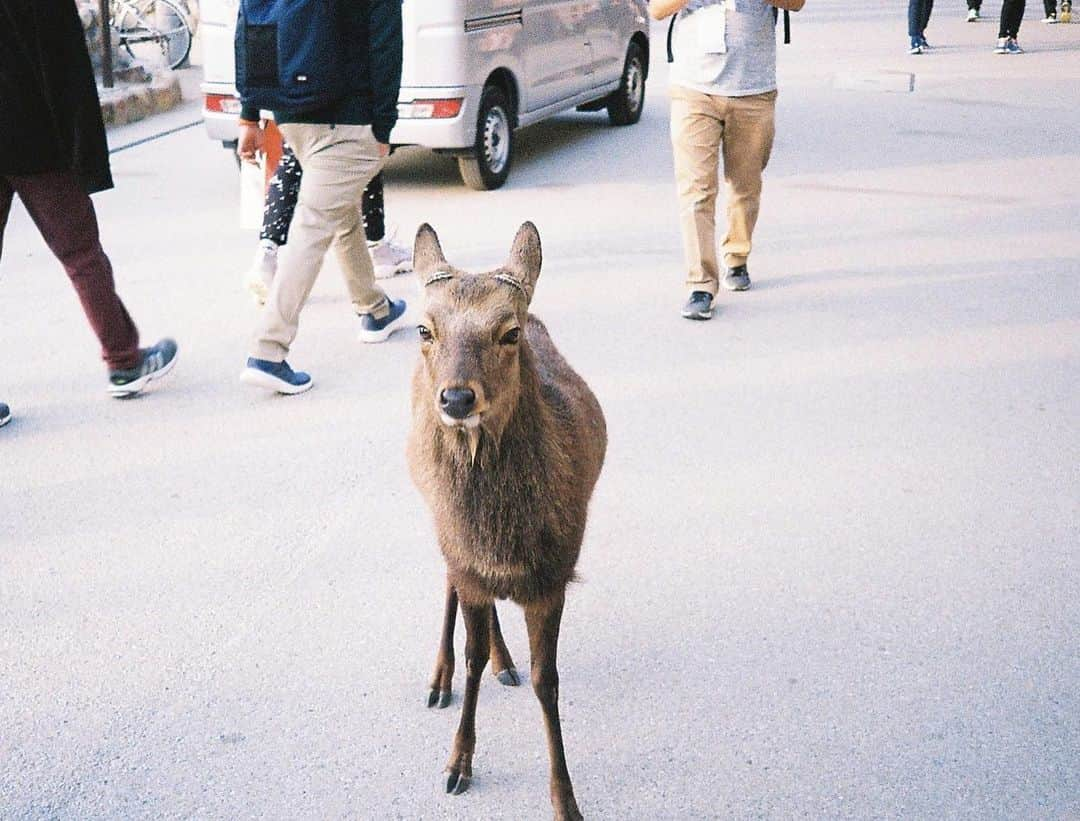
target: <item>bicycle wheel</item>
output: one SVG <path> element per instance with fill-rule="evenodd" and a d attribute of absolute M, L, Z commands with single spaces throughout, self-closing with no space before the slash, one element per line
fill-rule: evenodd
<path fill-rule="evenodd" d="M 187 16 L 173 0 L 119 0 L 114 7 L 113 27 L 118 34 L 118 42 L 133 59 L 146 64 L 163 63 L 172 69 L 180 67 L 189 58 L 192 42 L 192 33 Z"/>

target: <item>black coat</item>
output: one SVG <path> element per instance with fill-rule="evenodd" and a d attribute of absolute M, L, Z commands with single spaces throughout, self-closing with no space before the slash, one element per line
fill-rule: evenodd
<path fill-rule="evenodd" d="M 90 193 L 112 188 L 108 151 L 97 91 L 82 27 L 73 0 L 0 0 L 0 175 L 28 175 L 52 171 L 73 170 Z"/>

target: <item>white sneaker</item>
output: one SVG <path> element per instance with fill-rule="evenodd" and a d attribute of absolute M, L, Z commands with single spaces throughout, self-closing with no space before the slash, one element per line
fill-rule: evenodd
<path fill-rule="evenodd" d="M 270 286 L 276 273 L 277 266 L 278 246 L 272 242 L 264 240 L 260 244 L 255 255 L 251 266 L 245 275 L 245 285 L 260 305 L 264 304 L 267 298 Z"/>
<path fill-rule="evenodd" d="M 969 9 L 967 17 L 967 22 L 978 22 L 980 19 L 979 11 L 975 9 Z"/>
<path fill-rule="evenodd" d="M 1006 54 L 1008 50 L 1007 48 L 1008 42 L 1008 38 L 998 38 L 995 49 L 994 48 L 994 53 L 999 54 Z"/>
<path fill-rule="evenodd" d="M 413 267 L 412 253 L 411 249 L 393 242 L 389 237 L 373 243 L 369 242 L 368 246 L 374 265 L 375 277 L 381 279 L 389 278 L 401 273 L 412 271 Z"/>
<path fill-rule="evenodd" d="M 1049 15 L 1040 22 L 1047 24 L 1054 24 L 1058 23 L 1058 19 L 1056 13 Z"/>

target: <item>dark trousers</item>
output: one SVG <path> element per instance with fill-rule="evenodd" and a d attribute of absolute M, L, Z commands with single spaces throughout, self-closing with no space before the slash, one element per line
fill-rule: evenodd
<path fill-rule="evenodd" d="M 1001 11 L 998 38 L 1017 37 L 1025 9 L 1025 0 L 1004 0 Z"/>
<path fill-rule="evenodd" d="M 259 239 L 272 241 L 279 246 L 287 244 L 289 229 L 298 200 L 303 171 L 292 149 L 285 143 L 281 160 L 270 182 L 266 196 L 262 229 Z M 370 181 L 363 194 L 361 209 L 366 238 L 370 242 L 380 242 L 385 236 L 384 190 L 381 172 Z"/>
<path fill-rule="evenodd" d="M 969 10 L 974 10 L 978 11 L 982 9 L 981 8 L 982 0 L 967 0 L 967 6 Z"/>
<path fill-rule="evenodd" d="M 110 369 L 134 368 L 139 362 L 137 329 L 115 290 L 112 267 L 100 244 L 96 214 L 91 200 L 74 174 L 67 172 L 49 172 L 27 176 L 0 176 L 0 258 L 3 251 L 3 237 L 14 195 L 18 195 L 49 248 L 63 265 L 77 293 L 86 316 L 101 345 L 103 357 Z"/>
<path fill-rule="evenodd" d="M 908 36 L 913 38 L 922 36 L 928 24 L 931 15 L 933 4 L 933 0 L 909 0 L 908 19 Z"/>

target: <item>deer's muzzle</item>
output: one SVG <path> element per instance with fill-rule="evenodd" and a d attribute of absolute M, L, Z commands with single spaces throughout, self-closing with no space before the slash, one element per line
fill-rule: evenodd
<path fill-rule="evenodd" d="M 439 396 L 439 405 L 442 413 L 455 420 L 462 421 L 473 414 L 476 409 L 476 393 L 468 387 L 463 388 L 451 387 L 441 390 Z"/>

